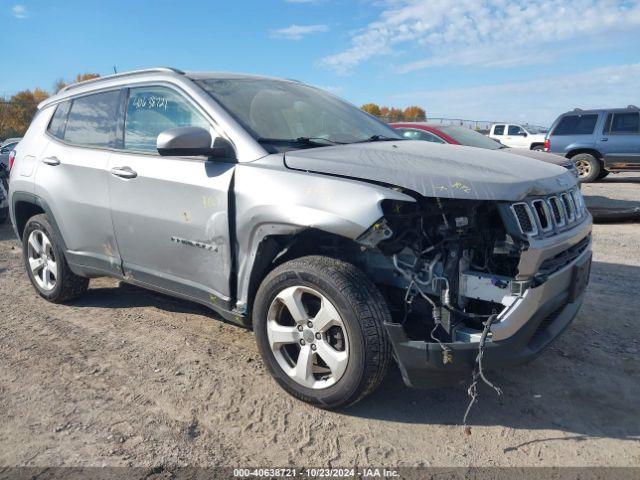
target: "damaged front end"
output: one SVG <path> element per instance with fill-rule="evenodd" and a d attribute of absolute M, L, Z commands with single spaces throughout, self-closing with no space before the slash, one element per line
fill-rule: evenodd
<path fill-rule="evenodd" d="M 458 382 L 473 369 L 481 340 L 486 347 L 485 366 L 492 367 L 520 363 L 534 357 L 570 323 L 579 308 L 589 272 L 590 260 L 590 219 L 579 190 L 573 189 L 556 195 L 533 197 L 519 203 L 418 197 L 415 202 L 383 201 L 384 216 L 357 240 L 361 246 L 360 266 L 371 275 L 386 297 L 391 309 L 393 321 L 386 325 L 405 383 L 411 386 L 435 387 Z M 489 318 L 492 328 L 484 330 Z"/>

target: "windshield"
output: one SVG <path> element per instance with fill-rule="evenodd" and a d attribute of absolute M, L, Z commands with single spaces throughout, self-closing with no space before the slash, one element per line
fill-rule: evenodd
<path fill-rule="evenodd" d="M 234 78 L 228 79 L 210 78 L 196 81 L 251 134 L 271 151 L 359 142 L 403 139 L 393 129 L 357 108 L 321 90 L 295 82 L 256 78 Z"/>
<path fill-rule="evenodd" d="M 495 150 L 505 147 L 500 143 L 480 133 L 468 128 L 453 126 L 437 126 L 437 128 L 455 140 L 462 145 L 488 149 Z"/>

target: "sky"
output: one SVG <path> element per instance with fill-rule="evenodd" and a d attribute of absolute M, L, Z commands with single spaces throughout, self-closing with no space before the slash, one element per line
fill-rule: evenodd
<path fill-rule="evenodd" d="M 295 79 L 326 89 L 357 105 L 370 102 L 401 107 L 417 104 L 426 110 L 427 116 L 517 122 L 549 126 L 560 113 L 572 109 L 640 105 L 640 0 L 264 0 L 102 1 L 0 0 L 0 43 L 5 59 L 0 85 L 0 95 L 10 95 L 22 89 L 40 87 L 50 91 L 57 79 L 72 79 L 77 73 L 109 73 L 156 66 L 173 66 L 184 70 L 241 72 Z"/>

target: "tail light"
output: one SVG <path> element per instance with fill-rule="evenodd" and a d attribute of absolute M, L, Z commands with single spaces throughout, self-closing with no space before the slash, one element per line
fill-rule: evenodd
<path fill-rule="evenodd" d="M 14 151 L 13 149 L 10 153 L 8 160 L 9 172 L 12 168 L 15 160 L 16 153 L 15 149 Z"/>
<path fill-rule="evenodd" d="M 550 150 L 550 141 L 547 137 L 544 142 L 544 151 L 549 152 Z"/>

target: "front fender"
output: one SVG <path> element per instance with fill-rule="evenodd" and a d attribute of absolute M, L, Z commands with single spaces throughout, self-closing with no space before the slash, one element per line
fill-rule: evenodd
<path fill-rule="evenodd" d="M 278 235 L 294 235 L 308 229 L 318 230 L 355 240 L 384 215 L 380 203 L 386 199 L 415 202 L 413 197 L 389 188 L 360 181 L 306 172 L 268 168 L 252 164 L 237 166 L 234 186 L 235 196 L 235 216 L 238 308 L 247 307 L 251 275 L 254 266 L 259 246 L 267 237 Z"/>

